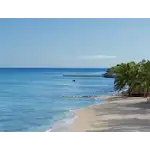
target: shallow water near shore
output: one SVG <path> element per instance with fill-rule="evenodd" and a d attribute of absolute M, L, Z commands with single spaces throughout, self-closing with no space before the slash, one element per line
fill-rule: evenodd
<path fill-rule="evenodd" d="M 68 132 L 72 125 L 75 120 L 78 116 L 76 116 L 75 111 L 82 108 L 87 108 L 89 105 L 87 107 L 86 105 L 83 107 L 79 107 L 81 108 L 71 110 L 66 113 L 65 114 L 65 119 L 60 120 L 54 123 L 50 129 L 46 131 L 49 132 Z M 96 102 L 94 103 L 93 101 L 93 104 L 99 104 L 103 103 L 105 101 L 102 99 L 97 99 L 99 100 L 94 99 L 92 100 Z M 90 105 L 91 107 L 92 105 L 92 104 Z"/>
<path fill-rule="evenodd" d="M 41 132 L 49 130 L 53 127 L 54 131 L 61 131 L 66 130 L 69 124 L 73 121 L 74 115 L 71 110 L 82 108 L 94 104 L 102 102 L 101 100 L 88 98 L 68 98 L 62 96 L 77 96 L 110 95 L 113 90 L 113 79 L 108 79 L 100 77 L 80 78 L 63 77 L 63 74 L 100 74 L 104 73 L 106 69 L 72 69 L 74 68 L 66 69 L 35 69 L 0 69 L 0 127 L 0 131 L 12 132 L 31 132 L 29 131 L 37 132 Z M 77 82 L 73 82 L 74 78 Z"/>

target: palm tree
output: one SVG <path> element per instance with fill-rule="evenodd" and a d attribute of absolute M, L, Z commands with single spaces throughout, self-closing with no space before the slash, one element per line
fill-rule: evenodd
<path fill-rule="evenodd" d="M 142 80 L 141 81 L 142 77 L 141 79 L 143 71 L 143 65 L 142 67 L 140 63 L 137 64 L 135 64 L 133 68 L 132 66 L 132 70 L 130 71 L 131 75 L 130 74 L 131 81 L 130 79 L 131 83 L 129 85 L 131 92 L 132 90 L 131 94 L 134 94 L 139 93 L 139 95 L 141 91 L 142 92 L 141 88 L 141 84 Z"/>
<path fill-rule="evenodd" d="M 131 89 L 134 80 L 135 78 L 135 72 L 136 64 L 135 62 L 131 62 L 129 63 L 122 63 L 113 68 L 113 71 L 116 75 L 115 82 L 114 80 L 115 90 L 119 90 L 120 91 L 124 89 L 124 88 L 128 86 L 128 91 L 130 96 L 132 92 L 132 87 Z"/>
<path fill-rule="evenodd" d="M 118 65 L 111 68 L 108 70 L 117 75 L 116 76 L 114 83 L 115 90 L 121 91 L 122 90 L 126 87 L 128 87 L 128 94 L 129 96 L 133 94 L 141 94 L 143 93 L 145 97 L 150 93 L 150 61 L 144 61 L 137 63 L 133 62 L 125 63 L 118 64 Z"/>
<path fill-rule="evenodd" d="M 148 62 L 143 63 L 143 69 L 141 75 L 141 80 L 140 78 L 141 84 L 141 89 L 142 89 L 144 93 L 144 97 L 147 97 L 150 91 L 150 61 L 146 61 Z"/>

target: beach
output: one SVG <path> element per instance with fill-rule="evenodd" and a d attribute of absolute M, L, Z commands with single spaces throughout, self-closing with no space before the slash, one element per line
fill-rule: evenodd
<path fill-rule="evenodd" d="M 92 105 L 87 108 L 76 110 L 75 113 L 77 117 L 70 129 L 70 132 L 136 132 L 140 131 L 144 132 L 146 131 L 150 131 L 150 103 L 146 101 L 148 100 L 146 98 L 138 97 L 140 98 L 134 97 L 128 97 L 112 96 L 108 96 L 104 98 L 104 102 L 105 103 L 101 104 Z"/>
<path fill-rule="evenodd" d="M 48 19 L 1 19 L 1 41 L 0 78 L 0 132 L 63 132 L 74 131 L 72 132 L 85 131 L 149 131 L 150 124 L 149 122 L 150 118 L 149 105 L 144 97 L 150 97 L 150 57 L 148 49 L 150 45 L 148 41 L 150 34 L 148 34 L 150 30 L 148 25 L 150 20 L 132 19 L 87 19 L 67 18 L 69 19 Z M 120 94 L 125 97 L 119 97 L 115 94 Z"/>

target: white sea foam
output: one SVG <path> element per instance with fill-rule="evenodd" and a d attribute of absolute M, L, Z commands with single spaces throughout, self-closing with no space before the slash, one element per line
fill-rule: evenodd
<path fill-rule="evenodd" d="M 79 109 L 68 110 L 70 111 L 66 114 L 66 118 L 58 121 L 55 123 L 54 123 L 52 127 L 45 132 L 68 132 L 73 123 L 77 117 L 75 113 L 76 110 L 80 110 L 81 108 L 77 108 Z M 95 98 L 93 99 L 97 101 L 97 103 L 94 103 L 94 105 L 100 104 L 103 103 L 103 99 Z M 92 104 L 88 106 L 89 107 L 93 105 L 93 104 Z M 86 105 L 85 109 L 86 108 L 88 107 Z M 84 108 L 84 107 L 81 107 L 83 108 Z"/>
<path fill-rule="evenodd" d="M 66 119 L 61 120 L 56 122 L 57 123 L 54 123 L 52 127 L 45 132 L 65 132 L 69 131 L 70 128 L 77 116 L 75 115 L 74 111 L 70 110 L 66 115 Z"/>

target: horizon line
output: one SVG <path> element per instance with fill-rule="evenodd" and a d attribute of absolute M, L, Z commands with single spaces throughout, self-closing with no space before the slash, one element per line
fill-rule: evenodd
<path fill-rule="evenodd" d="M 109 67 L 107 67 L 0 67 L 0 69 L 105 69 Z"/>
<path fill-rule="evenodd" d="M 132 18 L 130 17 L 134 18 L 133 17 L 135 18 L 140 17 L 141 18 L 150 17 L 150 16 L 0 16 L 0 18 L 113 18 L 111 17 L 115 18 L 113 17 L 118 18 Z"/>

